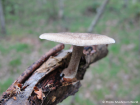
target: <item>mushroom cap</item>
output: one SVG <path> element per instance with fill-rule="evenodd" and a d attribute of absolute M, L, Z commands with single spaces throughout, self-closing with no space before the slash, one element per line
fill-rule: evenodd
<path fill-rule="evenodd" d="M 39 36 L 41 37 L 38 38 L 43 39 L 50 40 L 52 41 L 59 42 L 61 43 L 74 45 L 79 46 L 89 46 L 93 45 L 108 44 L 115 43 L 115 40 L 114 39 L 104 35 L 95 34 L 87 33 L 75 33 L 66 32 L 62 33 L 45 33 Z"/>

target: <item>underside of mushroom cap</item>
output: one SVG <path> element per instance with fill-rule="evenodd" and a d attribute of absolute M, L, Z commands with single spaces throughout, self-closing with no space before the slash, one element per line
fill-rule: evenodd
<path fill-rule="evenodd" d="M 41 37 L 38 38 L 43 39 L 44 39 L 52 41 L 59 42 L 61 43 L 74 45 L 79 46 L 88 46 L 93 45 L 108 44 L 115 43 L 115 40 L 114 39 L 104 35 L 95 34 L 87 33 L 73 33 L 66 32 L 62 33 L 45 33 L 39 36 Z"/>

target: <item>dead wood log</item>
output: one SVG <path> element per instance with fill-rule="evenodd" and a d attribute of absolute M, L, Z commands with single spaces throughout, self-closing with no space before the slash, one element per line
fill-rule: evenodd
<path fill-rule="evenodd" d="M 10 94 L 8 92 L 12 92 L 10 91 L 14 89 L 14 84 L 17 82 L 22 84 L 23 83 L 27 80 L 34 71 L 38 68 L 47 60 L 49 60 L 47 59 L 51 56 L 53 56 L 59 52 L 63 49 L 64 49 L 64 44 L 58 44 L 58 45 L 51 49 L 39 59 L 26 69 L 13 83 L 6 91 L 6 92 L 4 92 L 2 96 L 5 96 Z"/>
<path fill-rule="evenodd" d="M 48 60 L 46 61 L 29 76 L 24 82 L 20 83 L 18 81 L 13 84 L 13 88 L 14 87 L 11 93 L 12 94 L 6 95 L 8 94 L 3 94 L 2 98 L 0 102 L 4 105 L 49 105 L 56 105 L 56 104 L 61 102 L 66 98 L 71 95 L 73 95 L 77 92 L 81 85 L 80 80 L 82 80 L 86 71 L 90 64 L 95 62 L 100 59 L 104 57 L 108 54 L 107 45 L 100 45 L 95 47 L 96 46 L 85 47 L 84 51 L 82 52 L 84 53 L 81 59 L 76 77 L 77 78 L 77 82 L 73 83 L 69 83 L 63 82 L 61 80 L 60 74 L 64 68 L 65 68 L 68 66 L 71 56 L 71 50 L 61 51 L 58 55 L 54 56 L 50 56 Z"/>

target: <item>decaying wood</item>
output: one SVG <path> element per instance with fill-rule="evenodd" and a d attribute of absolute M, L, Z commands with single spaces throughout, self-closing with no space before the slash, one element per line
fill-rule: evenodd
<path fill-rule="evenodd" d="M 47 60 L 49 60 L 47 59 L 51 56 L 55 56 L 54 55 L 59 52 L 63 49 L 64 49 L 64 44 L 60 44 L 56 46 L 50 50 L 38 60 L 31 65 L 31 66 L 27 68 L 28 69 L 24 71 L 26 72 L 23 72 L 19 78 L 18 77 L 17 82 L 21 83 L 25 81 L 34 71 L 38 68 Z"/>
<path fill-rule="evenodd" d="M 24 83 L 36 69 L 40 67 L 46 60 L 49 60 L 47 59 L 51 56 L 53 56 L 59 52 L 63 49 L 64 49 L 64 44 L 60 44 L 51 49 L 38 60 L 35 62 L 24 71 L 14 82 L 7 90 L 7 91 L 3 93 L 3 96 L 6 96 L 8 94 L 9 95 L 11 92 L 14 88 L 14 84 L 18 82 L 19 83 Z M 9 94 L 8 92 L 9 92 L 10 92 Z"/>
<path fill-rule="evenodd" d="M 14 89 L 12 92 L 12 96 L 11 94 L 7 96 L 3 95 L 2 100 L 1 98 L 1 103 L 7 105 L 51 105 L 55 105 L 60 102 L 61 102 L 66 98 L 71 95 L 73 95 L 77 92 L 81 85 L 80 80 L 82 80 L 86 71 L 90 64 L 95 62 L 100 59 L 106 56 L 108 52 L 107 47 L 106 45 L 98 45 L 100 46 L 95 46 L 85 47 L 84 51 L 82 52 L 84 53 L 81 59 L 76 77 L 77 78 L 77 82 L 73 83 L 69 83 L 63 82 L 61 80 L 60 74 L 64 68 L 65 68 L 68 66 L 71 56 L 71 50 L 62 51 L 57 55 L 50 56 L 48 60 L 44 61 L 44 63 L 31 74 L 24 82 L 20 83 L 17 80 L 14 84 Z"/>

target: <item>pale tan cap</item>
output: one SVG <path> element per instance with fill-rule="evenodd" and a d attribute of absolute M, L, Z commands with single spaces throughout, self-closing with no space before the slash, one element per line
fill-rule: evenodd
<path fill-rule="evenodd" d="M 53 41 L 62 43 L 67 44 L 69 44 L 79 46 L 88 46 L 93 45 L 108 44 L 115 43 L 115 40 L 114 39 L 104 35 L 95 34 L 87 33 L 73 33 L 66 32 L 62 33 L 45 33 L 39 36 L 41 37 L 38 38 L 43 39 L 45 39 Z"/>

